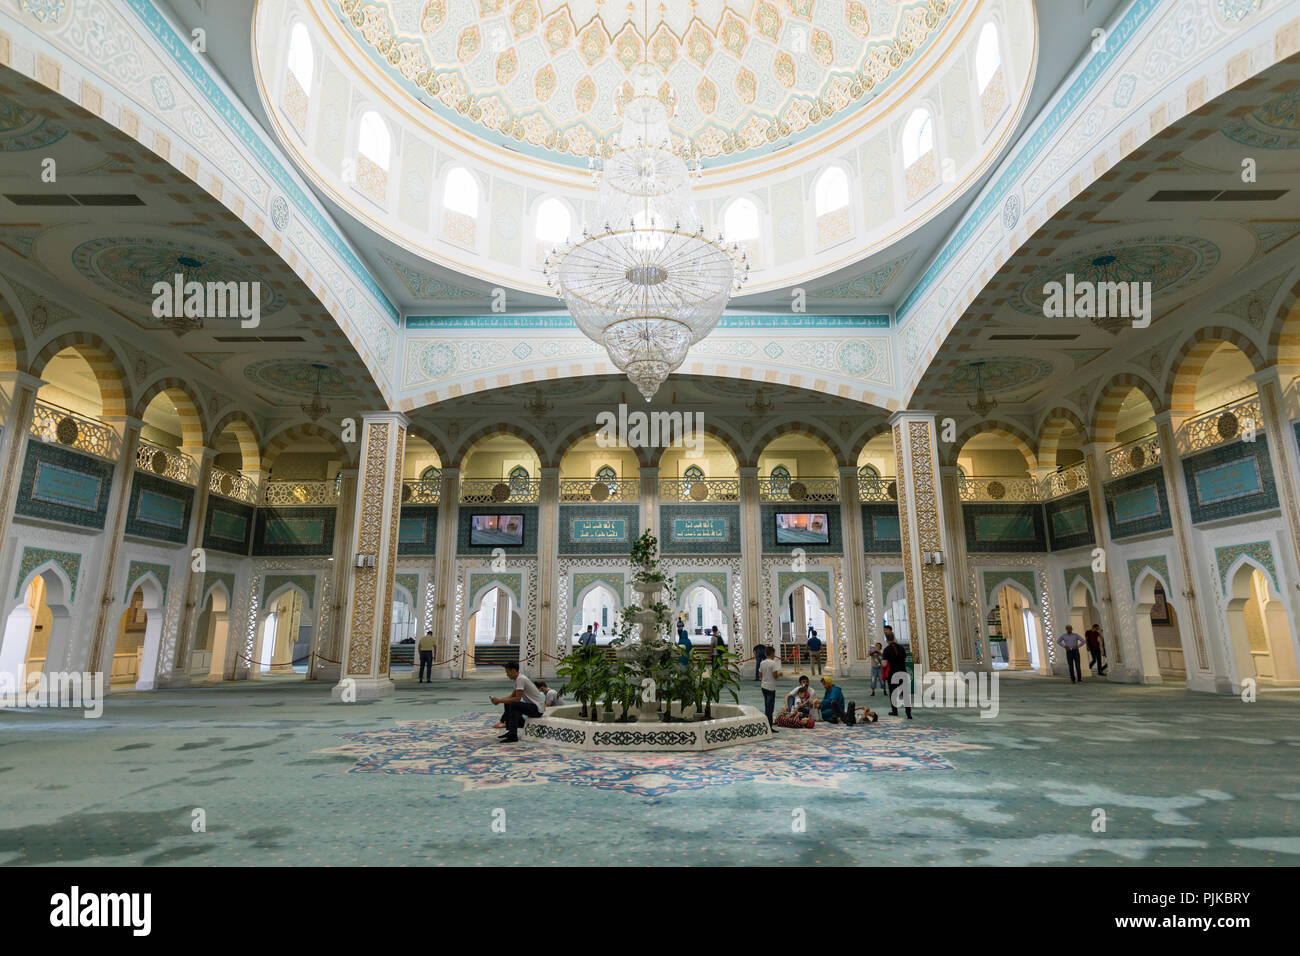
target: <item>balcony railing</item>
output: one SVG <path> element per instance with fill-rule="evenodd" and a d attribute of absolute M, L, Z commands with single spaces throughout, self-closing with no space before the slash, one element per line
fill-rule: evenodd
<path fill-rule="evenodd" d="M 1038 490 L 1040 500 L 1046 501 L 1072 494 L 1088 488 L 1089 474 L 1087 460 L 1085 459 L 1048 475 L 1042 479 Z"/>
<path fill-rule="evenodd" d="M 122 454 L 121 440 L 116 430 L 103 423 L 49 403 L 37 401 L 34 406 L 32 421 L 29 432 L 31 436 L 46 443 L 63 445 L 87 454 L 116 462 Z"/>
<path fill-rule="evenodd" d="M 1155 433 L 1125 443 L 1107 453 L 1107 469 L 1111 478 L 1115 478 L 1142 470 L 1160 463 L 1161 459 L 1159 440 Z"/>
<path fill-rule="evenodd" d="M 252 505 L 257 504 L 257 487 L 254 481 L 238 472 L 216 466 L 210 469 L 209 493 Z"/>
<path fill-rule="evenodd" d="M 640 498 L 640 478 L 622 478 L 612 479 L 590 478 L 560 478 L 559 483 L 559 498 L 562 503 L 638 502 Z"/>
<path fill-rule="evenodd" d="M 333 480 L 288 480 L 267 480 L 263 491 L 261 505 L 268 507 L 284 508 L 289 507 L 327 507 L 336 505 L 338 501 L 337 483 Z"/>
<path fill-rule="evenodd" d="M 1258 395 L 1253 395 L 1224 405 L 1187 420 L 1178 430 L 1175 437 L 1176 450 L 1180 456 L 1192 454 L 1241 438 L 1253 440 L 1253 436 L 1264 429 L 1262 409 Z"/>
<path fill-rule="evenodd" d="M 839 477 L 809 477 L 788 479 L 783 478 L 773 479 L 769 477 L 759 479 L 760 499 L 764 501 L 822 503 L 836 502 L 839 498 Z"/>
<path fill-rule="evenodd" d="M 466 504 L 537 503 L 540 498 L 541 479 L 516 479 L 512 481 L 501 479 L 462 479 L 460 483 L 460 502 Z"/>
<path fill-rule="evenodd" d="M 1030 502 L 1038 500 L 1038 491 L 1034 478 L 1027 476 L 965 476 L 959 475 L 957 480 L 959 497 L 962 502 Z"/>
<path fill-rule="evenodd" d="M 897 488 L 896 479 L 891 476 L 880 476 L 876 477 L 858 477 L 858 496 L 860 501 L 866 503 L 892 503 L 897 501 Z"/>
<path fill-rule="evenodd" d="M 660 478 L 658 485 L 659 497 L 662 502 L 740 502 L 740 478 Z"/>
<path fill-rule="evenodd" d="M 439 503 L 441 496 L 441 480 L 424 480 L 417 479 L 403 481 L 402 500 L 402 505 L 434 505 Z"/>
<path fill-rule="evenodd" d="M 136 456 L 136 471 L 149 473 L 178 482 L 193 486 L 198 484 L 198 469 L 194 461 L 186 454 L 140 438 Z"/>

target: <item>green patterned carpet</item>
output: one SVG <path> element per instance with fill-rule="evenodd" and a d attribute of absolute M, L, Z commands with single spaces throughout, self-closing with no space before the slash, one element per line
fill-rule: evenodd
<path fill-rule="evenodd" d="M 884 716 L 878 725 L 782 732 L 771 742 L 698 754 L 592 755 L 531 744 L 497 745 L 488 695 L 506 692 L 506 682 L 481 680 L 426 685 L 403 683 L 394 698 L 351 706 L 330 702 L 328 685 L 281 681 L 113 696 L 99 721 L 57 711 L 0 711 L 0 863 L 291 865 L 568 863 L 581 864 L 1061 864 L 1296 865 L 1300 855 L 1300 694 L 1263 694 L 1258 702 L 1091 681 L 1076 687 L 1058 679 L 1002 680 L 1000 716 L 988 721 L 973 710 L 922 710 L 911 724 Z M 883 710 L 858 681 L 847 681 L 845 695 Z M 746 681 L 742 702 L 762 706 L 756 683 Z M 1094 809 L 1106 811 L 1106 832 L 1093 832 Z M 206 817 L 206 832 L 191 831 L 196 808 Z"/>

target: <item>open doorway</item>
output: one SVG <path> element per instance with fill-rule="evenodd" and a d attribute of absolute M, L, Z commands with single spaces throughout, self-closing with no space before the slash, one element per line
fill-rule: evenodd
<path fill-rule="evenodd" d="M 1138 639 L 1147 652 L 1142 657 L 1155 661 L 1159 675 L 1164 682 L 1186 682 L 1186 662 L 1177 612 L 1168 599 L 1164 583 L 1147 571 L 1139 579 L 1136 586 L 1135 614 Z"/>
<path fill-rule="evenodd" d="M 467 623 L 467 629 L 473 640 L 474 651 L 470 659 L 474 666 L 490 666 L 501 665 L 510 660 L 520 659 L 520 619 L 515 601 L 511 592 L 502 587 L 496 586 L 483 591 Z"/>
<path fill-rule="evenodd" d="M 13 689 L 17 691 L 27 689 L 29 679 L 45 671 L 56 629 L 66 630 L 68 614 L 62 603 L 66 591 L 63 580 L 52 570 L 47 570 L 31 578 L 25 590 L 23 601 L 13 608 L 6 620 L 0 650 L 0 674 L 10 675 Z"/>
<path fill-rule="evenodd" d="M 155 688 L 157 664 L 163 621 L 163 589 L 151 572 L 140 580 L 130 593 L 126 607 L 120 617 L 113 646 L 109 681 L 110 687 L 133 687 L 137 690 L 151 690 Z"/>
<path fill-rule="evenodd" d="M 220 680 L 224 677 L 225 658 L 228 647 L 230 595 L 224 584 L 218 582 L 211 587 L 205 596 L 202 610 L 196 623 L 195 640 L 189 663 L 189 673 L 192 679 L 205 680 Z"/>
<path fill-rule="evenodd" d="M 256 663 L 251 668 L 252 676 L 292 674 L 306 675 L 314 627 L 313 612 L 310 600 L 304 591 L 295 585 L 286 585 L 268 598 L 263 615 L 257 643 Z"/>
<path fill-rule="evenodd" d="M 1288 613 L 1280 597 L 1273 593 L 1268 576 L 1250 563 L 1242 563 L 1228 580 L 1227 619 L 1238 680 L 1253 677 L 1265 686 L 1296 686 L 1300 681 L 1297 671 L 1291 626 Z"/>
<path fill-rule="evenodd" d="M 987 621 L 989 643 L 993 667 L 1000 670 L 1034 670 L 1044 674 L 1046 657 L 1041 626 L 1032 596 L 1018 584 L 1006 582 L 997 587 Z"/>

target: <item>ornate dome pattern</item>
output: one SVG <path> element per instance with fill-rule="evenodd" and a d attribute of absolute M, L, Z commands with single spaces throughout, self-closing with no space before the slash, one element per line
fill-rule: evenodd
<path fill-rule="evenodd" d="M 618 127 L 617 104 L 626 97 L 630 70 L 646 57 L 666 78 L 659 93 L 671 110 L 675 104 L 674 133 L 710 158 L 740 154 L 776 143 L 832 119 L 873 96 L 913 65 L 958 6 L 947 0 L 902 3 L 873 0 L 807 0 L 739 2 L 735 0 L 661 4 L 649 11 L 649 36 L 644 36 L 642 6 L 607 4 L 600 0 L 340 0 L 330 7 L 370 59 L 439 116 L 464 128 L 486 128 L 550 152 L 583 159 Z"/>

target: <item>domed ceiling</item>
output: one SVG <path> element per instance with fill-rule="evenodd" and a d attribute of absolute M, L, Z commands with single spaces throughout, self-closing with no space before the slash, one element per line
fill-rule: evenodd
<path fill-rule="evenodd" d="M 378 67 L 424 102 L 435 116 L 464 128 L 484 127 L 546 151 L 583 159 L 618 127 L 616 104 L 624 94 L 630 69 L 646 58 L 664 74 L 661 96 L 670 105 L 676 100 L 675 132 L 708 157 L 743 156 L 838 118 L 905 74 L 952 16 L 950 0 L 904 3 L 888 0 L 698 0 L 620 4 L 603 0 L 343 0 L 329 8 Z"/>

